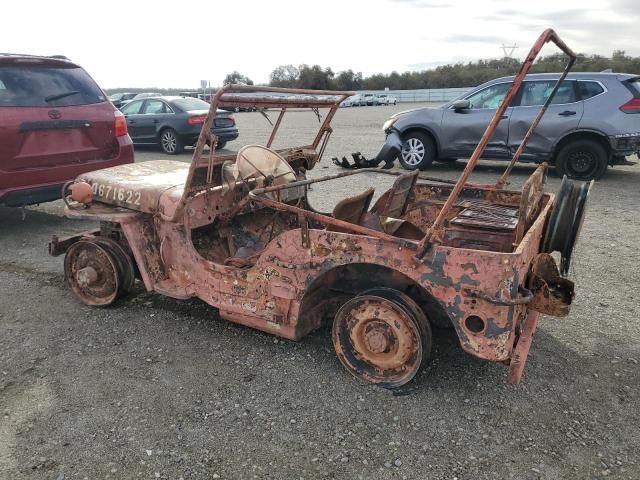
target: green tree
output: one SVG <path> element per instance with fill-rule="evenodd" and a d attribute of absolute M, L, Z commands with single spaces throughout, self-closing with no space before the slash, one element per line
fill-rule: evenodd
<path fill-rule="evenodd" d="M 304 64 L 299 67 L 299 75 L 298 84 L 299 88 L 324 90 L 333 88 L 332 82 L 334 77 L 332 69 L 328 67 L 324 69 L 319 65 L 315 65 L 311 66 Z"/>
<path fill-rule="evenodd" d="M 253 85 L 253 81 L 248 77 L 243 75 L 237 71 L 234 70 L 231 74 L 227 74 L 223 82 L 223 85 L 234 84 L 238 84 Z"/>
<path fill-rule="evenodd" d="M 362 88 L 363 79 L 361 71 L 356 73 L 350 69 L 348 70 L 339 72 L 334 79 L 333 85 L 335 89 L 340 90 L 346 91 L 353 90 L 358 90 Z"/>
<path fill-rule="evenodd" d="M 299 69 L 290 64 L 288 65 L 283 65 L 279 66 L 272 71 L 270 75 L 270 86 L 278 87 L 293 88 L 297 86 L 300 74 Z"/>

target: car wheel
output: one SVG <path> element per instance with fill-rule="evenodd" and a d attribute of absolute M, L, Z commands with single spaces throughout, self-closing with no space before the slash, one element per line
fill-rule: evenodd
<path fill-rule="evenodd" d="M 219 141 L 216 145 L 216 150 L 225 148 L 227 142 L 225 141 Z"/>
<path fill-rule="evenodd" d="M 429 167 L 435 158 L 435 147 L 431 138 L 426 134 L 422 132 L 411 132 L 404 136 L 402 149 L 399 155 L 399 160 L 402 166 L 408 170 L 414 170 L 418 169 L 423 170 Z"/>
<path fill-rule="evenodd" d="M 566 175 L 570 178 L 580 180 L 599 180 L 605 175 L 607 168 L 607 155 L 604 149 L 598 142 L 587 139 L 571 141 L 559 151 L 555 161 L 556 173 L 560 178 Z"/>
<path fill-rule="evenodd" d="M 181 141 L 176 131 L 170 128 L 167 128 L 161 132 L 160 137 L 160 145 L 164 153 L 171 155 L 180 154 L 183 150 L 183 146 Z"/>

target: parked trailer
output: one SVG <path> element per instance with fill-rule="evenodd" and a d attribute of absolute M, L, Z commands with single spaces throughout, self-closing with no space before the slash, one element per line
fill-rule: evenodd
<path fill-rule="evenodd" d="M 69 187 L 65 212 L 68 217 L 101 221 L 99 230 L 50 241 L 51 255 L 65 254 L 65 280 L 76 297 L 87 305 L 108 306 L 130 291 L 137 276 L 147 290 L 178 299 L 198 298 L 218 309 L 221 318 L 296 341 L 327 323 L 331 325 L 335 352 L 346 369 L 359 379 L 390 388 L 407 384 L 430 358 L 434 328 L 454 328 L 463 350 L 479 358 L 508 365 L 508 382 L 520 382 L 539 315 L 567 316 L 574 297 L 574 284 L 565 277 L 582 220 L 590 185 L 564 181 L 558 196 L 545 192 L 546 164 L 539 167 L 518 190 L 504 189 L 512 163 L 496 185 L 468 184 L 469 177 L 506 108 L 543 45 L 551 41 L 570 57 L 565 76 L 576 57 L 551 29 L 539 37 L 458 182 L 369 168 L 307 180 L 304 173 L 320 161 L 332 131 L 331 121 L 341 102 L 352 93 L 230 85 L 216 93 L 190 164 L 163 160 L 105 169 L 82 175 Z M 280 110 L 267 144 L 244 146 L 237 155 L 219 156 L 215 150 L 216 139 L 210 128 L 218 108 L 235 107 Z M 374 188 L 341 200 L 330 214 L 314 211 L 307 200 L 308 186 L 366 172 L 396 176 L 393 185 L 371 206 Z M 308 145 L 272 150 L 271 146 L 284 116 L 293 108 L 325 112 L 318 132 Z M 547 101 L 523 142 L 522 149 L 546 109 Z M 562 260 L 560 272 L 552 253 L 560 250 Z M 213 145 L 205 156 L 204 145 Z"/>

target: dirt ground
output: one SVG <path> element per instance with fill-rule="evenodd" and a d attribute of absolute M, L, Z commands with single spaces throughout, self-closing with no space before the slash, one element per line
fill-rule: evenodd
<path fill-rule="evenodd" d="M 477 360 L 460 351 L 455 338 L 443 333 L 437 338 L 432 361 L 400 395 L 356 382 L 337 362 L 327 330 L 318 331 L 296 344 L 220 320 L 215 310 L 198 301 L 177 301 L 138 290 L 109 309 L 83 307 L 63 285 L 63 259 L 47 257 L 46 244 L 52 234 L 66 235 L 92 226 L 63 218 L 60 201 L 22 210 L 0 208 L 0 479 L 276 479 L 535 479 L 640 478 L 640 345 L 639 308 L 633 293 L 640 284 L 638 245 L 640 241 L 640 166 L 615 168 L 595 186 L 571 276 L 577 281 L 577 298 L 568 319 L 541 319 L 522 385 L 507 386 L 505 366 Z M 389 114 L 407 106 L 341 109 L 334 122 L 335 131 L 324 160 L 311 174 L 335 173 L 330 156 L 357 151 L 373 156 L 384 139 L 380 127 Z M 374 185 L 380 194 L 388 185 L 372 175 L 313 187 L 313 203 L 327 210 L 342 196 Z M 265 137 L 265 119 L 256 113 L 235 114 L 242 137 L 228 146 L 237 148 Z M 298 131 L 286 130 L 289 143 L 304 144 L 318 121 L 308 114 L 293 114 Z M 481 182 L 495 180 L 502 164 L 485 161 L 473 178 Z M 465 163 L 436 164 L 430 174 L 456 179 Z M 524 164 L 515 169 L 513 187 L 519 186 L 533 168 Z M 164 157 L 158 150 L 137 151 L 138 162 Z M 550 175 L 549 189 L 556 191 L 560 180 Z M 178 157 L 189 162 L 189 152 Z"/>

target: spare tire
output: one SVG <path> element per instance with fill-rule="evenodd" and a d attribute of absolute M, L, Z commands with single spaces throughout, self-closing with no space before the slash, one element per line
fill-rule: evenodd
<path fill-rule="evenodd" d="M 560 252 L 561 258 L 560 273 L 565 277 L 568 273 L 574 248 L 577 242 L 582 226 L 586 210 L 587 199 L 593 182 L 575 182 L 568 179 L 565 174 L 558 193 L 555 199 L 555 203 L 545 231 L 542 246 L 542 252 L 549 253 L 556 251 Z"/>

